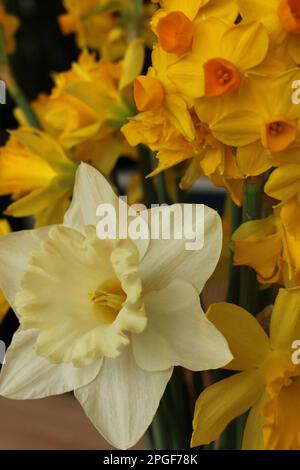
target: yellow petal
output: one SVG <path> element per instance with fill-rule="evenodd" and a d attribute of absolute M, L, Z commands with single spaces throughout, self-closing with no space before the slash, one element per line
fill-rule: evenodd
<path fill-rule="evenodd" d="M 257 370 L 252 370 L 239 373 L 231 377 L 221 381 L 209 387 L 201 394 L 196 403 L 193 425 L 192 447 L 208 444 L 217 439 L 232 420 L 246 412 L 259 399 L 263 392 L 264 388 L 262 377 Z"/>
<path fill-rule="evenodd" d="M 285 201 L 289 199 L 300 192 L 300 166 L 295 164 L 286 165 L 276 169 L 271 175 L 265 187 L 265 192 L 270 196 L 276 199 Z"/>
<path fill-rule="evenodd" d="M 231 28 L 223 35 L 222 42 L 222 49 L 224 52 L 224 57 L 229 58 L 232 63 L 234 63 L 241 72 L 245 72 L 261 63 L 264 59 L 267 53 L 269 44 L 269 39 L 267 30 L 258 22 L 254 22 L 252 23 L 243 23 L 236 25 Z M 253 47 L 253 43 L 255 43 L 255 47 Z M 239 43 L 239 47 L 235 46 Z"/>
<path fill-rule="evenodd" d="M 8 312 L 9 308 L 10 308 L 9 304 L 6 299 L 1 289 L 0 292 L 0 324 Z"/>
<path fill-rule="evenodd" d="M 206 314 L 208 318 L 223 334 L 228 342 L 231 351 L 234 357 L 233 361 L 226 366 L 226 369 L 237 370 L 246 370 L 260 365 L 270 350 L 269 340 L 266 334 L 256 319 L 252 315 L 242 308 L 232 304 L 226 303 L 219 303 L 211 306 Z"/>
<path fill-rule="evenodd" d="M 270 330 L 270 338 L 272 346 L 275 349 L 287 350 L 292 351 L 292 343 L 296 340 L 300 339 L 300 288 L 293 289 L 281 289 L 277 297 L 272 314 Z"/>
<path fill-rule="evenodd" d="M 300 202 L 298 197 L 294 197 L 286 202 L 281 206 L 280 217 L 283 224 L 285 228 L 296 240 L 300 242 L 300 227 L 299 223 L 300 217 Z"/>
<path fill-rule="evenodd" d="M 119 88 L 121 90 L 130 85 L 133 81 L 141 72 L 143 67 L 145 54 L 144 44 L 142 39 L 138 38 L 132 41 L 129 45 L 125 55 L 122 70 L 122 74 L 120 79 Z"/>
<path fill-rule="evenodd" d="M 244 432 L 242 447 L 242 450 L 264 450 L 263 433 L 263 421 L 262 408 L 266 398 L 263 396 L 252 408 L 249 414 Z"/>
<path fill-rule="evenodd" d="M 260 141 L 258 141 L 243 147 L 239 147 L 237 151 L 237 160 L 238 166 L 240 170 L 245 177 L 251 176 L 255 176 L 259 175 L 263 173 L 272 167 L 272 163 L 269 157 L 269 153 L 262 146 Z"/>
<path fill-rule="evenodd" d="M 233 239 L 235 246 L 235 254 L 234 261 L 236 265 L 241 266 L 245 265 L 253 268 L 259 274 L 259 280 L 263 283 L 268 283 L 278 281 L 280 263 L 283 249 L 281 235 L 278 231 L 275 218 L 271 216 L 265 219 L 256 221 L 251 221 L 244 224 L 235 232 Z"/>
<path fill-rule="evenodd" d="M 261 118 L 253 112 L 240 111 L 225 116 L 214 123 L 210 127 L 215 137 L 225 144 L 236 147 L 247 145 L 260 139 L 260 130 Z"/>
<path fill-rule="evenodd" d="M 166 96 L 165 102 L 165 106 L 168 111 L 170 120 L 174 127 L 185 136 L 188 141 L 193 141 L 195 137 L 195 130 L 191 116 L 191 115 L 184 100 L 178 95 L 170 94 Z"/>

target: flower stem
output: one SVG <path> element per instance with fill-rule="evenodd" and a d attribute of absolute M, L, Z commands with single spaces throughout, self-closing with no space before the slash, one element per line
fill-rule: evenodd
<path fill-rule="evenodd" d="M 243 215 L 242 217 L 243 223 L 255 220 L 260 219 L 262 214 L 262 200 L 264 184 L 264 177 L 262 174 L 261 176 L 248 178 L 244 184 L 244 194 Z M 241 267 L 240 284 L 240 306 L 255 315 L 259 312 L 259 285 L 255 271 L 253 269 L 243 266 L 245 267 Z"/>
<path fill-rule="evenodd" d="M 157 194 L 152 179 L 147 177 L 152 171 L 150 151 L 144 146 L 140 145 L 138 148 L 139 158 L 138 157 L 139 164 L 139 168 L 142 182 L 143 190 L 143 195 L 144 203 L 149 209 L 151 206 L 151 204 L 157 204 L 158 200 Z"/>

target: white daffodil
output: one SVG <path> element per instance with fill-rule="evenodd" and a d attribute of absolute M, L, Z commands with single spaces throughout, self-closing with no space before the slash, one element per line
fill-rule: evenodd
<path fill-rule="evenodd" d="M 0 379 L 0 394 L 11 399 L 35 399 L 72 391 L 99 432 L 116 447 L 125 448 L 133 446 L 142 436 L 152 421 L 174 367 L 179 365 L 196 371 L 224 366 L 232 359 L 227 343 L 221 333 L 207 320 L 200 307 L 199 295 L 204 285 L 214 270 L 221 251 L 221 225 L 219 216 L 211 209 L 205 207 L 205 245 L 201 251 L 193 252 L 184 250 L 185 240 L 102 240 L 96 237 L 97 207 L 100 203 L 112 204 L 117 210 L 119 201 L 104 177 L 89 165 L 82 164 L 78 170 L 73 201 L 62 225 L 10 234 L 0 239 L 0 271 L 1 287 L 20 320 L 21 325 L 8 350 Z"/>

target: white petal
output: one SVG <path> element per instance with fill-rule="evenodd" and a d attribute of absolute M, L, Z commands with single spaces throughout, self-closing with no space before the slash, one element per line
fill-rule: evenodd
<path fill-rule="evenodd" d="M 163 370 L 173 366 L 180 365 L 188 369 L 196 371 L 220 368 L 230 362 L 232 358 L 227 342 L 224 337 L 206 317 L 201 309 L 198 293 L 190 284 L 182 281 L 174 281 L 165 289 L 149 293 L 145 299 L 148 324 L 144 332 L 139 335 L 132 335 L 133 350 L 138 365 L 145 370 Z"/>
<path fill-rule="evenodd" d="M 82 162 L 77 171 L 72 202 L 64 218 L 64 224 L 82 232 L 83 226 L 92 225 L 96 227 L 101 218 L 96 215 L 98 206 L 102 204 L 109 205 L 115 209 L 116 217 L 116 229 L 117 235 L 119 228 L 119 213 L 122 211 L 127 220 L 128 211 L 128 207 L 126 203 L 115 194 L 111 186 L 105 177 L 97 170 L 90 165 Z M 148 249 L 149 239 L 134 241 L 140 254 L 140 259 L 142 259 Z M 110 218 L 110 224 L 115 225 L 115 220 Z"/>
<path fill-rule="evenodd" d="M 81 163 L 76 173 L 76 176 L 72 202 L 64 218 L 64 224 L 80 230 L 83 226 L 90 225 L 96 226 L 99 219 L 96 216 L 97 207 L 101 204 L 110 204 L 117 209 L 118 205 L 118 198 L 111 186 L 103 175 L 89 164 Z"/>
<path fill-rule="evenodd" d="M 15 309 L 14 306 L 15 297 L 20 288 L 21 279 L 28 264 L 29 257 L 31 253 L 38 250 L 42 241 L 48 236 L 49 227 L 45 227 L 35 230 L 29 230 L 11 233 L 0 238 L 0 286 L 11 306 Z"/>
<path fill-rule="evenodd" d="M 170 224 L 171 240 L 151 240 L 148 250 L 141 264 L 140 269 L 144 287 L 148 292 L 154 289 L 160 289 L 166 286 L 175 279 L 179 279 L 184 280 L 192 284 L 200 294 L 207 281 L 213 273 L 219 259 L 222 247 L 222 226 L 220 216 L 212 209 L 205 206 L 204 211 L 204 245 L 202 249 L 189 252 L 186 248 L 186 244 L 191 241 L 184 238 L 180 240 L 173 239 L 173 223 Z M 163 221 L 168 221 L 170 209 L 172 211 L 172 206 L 167 206 L 163 208 L 147 210 L 147 215 L 150 222 L 152 218 L 152 213 L 157 210 L 163 211 Z M 196 220 L 194 217 L 192 229 L 196 231 Z"/>
<path fill-rule="evenodd" d="M 83 407 L 88 417 L 107 441 L 117 448 L 126 449 L 131 447 L 143 436 L 153 419 L 166 386 L 172 374 L 172 369 L 161 372 L 147 372 L 141 369 L 136 364 L 129 346 L 118 359 L 104 359 L 103 366 L 98 377 L 90 384 L 75 391 L 75 395 Z"/>
<path fill-rule="evenodd" d="M 67 364 L 51 364 L 46 359 L 35 354 L 34 348 L 37 336 L 36 330 L 23 330 L 19 329 L 13 338 L 12 343 L 8 350 L 5 358 L 6 364 L 3 365 L 0 376 L 0 394 L 8 398 L 20 400 L 31 399 L 36 399 L 66 393 L 91 382 L 99 372 L 102 363 L 99 360 L 90 366 L 83 368 L 76 368 Z"/>

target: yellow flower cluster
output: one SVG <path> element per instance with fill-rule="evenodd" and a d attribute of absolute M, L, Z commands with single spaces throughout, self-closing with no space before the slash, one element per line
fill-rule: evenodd
<path fill-rule="evenodd" d="M 72 33 L 76 33 L 77 43 L 80 49 L 90 48 L 100 52 L 103 57 L 113 60 L 119 59 L 123 57 L 130 38 L 130 32 L 126 29 L 126 25 L 135 17 L 137 23 L 137 27 L 147 43 L 151 48 L 153 41 L 153 34 L 149 25 L 150 19 L 156 8 L 152 3 L 143 4 L 140 0 L 63 0 L 63 2 L 66 12 L 60 16 L 58 20 L 62 32 L 67 35 Z"/>
<path fill-rule="evenodd" d="M 134 86 L 135 102 L 140 113 L 121 129 L 131 145 L 143 143 L 156 152 L 159 163 L 153 175 L 183 162 L 187 165 L 181 184 L 182 189 L 187 189 L 202 175 L 209 177 L 215 185 L 226 187 L 236 204 L 241 205 L 244 178 L 257 177 L 276 167 L 265 187 L 266 195 L 281 202 L 269 218 L 259 222 L 251 222 L 240 228 L 235 235 L 235 262 L 239 265 L 247 264 L 257 270 L 260 281 L 266 284 L 279 281 L 288 286 L 299 285 L 300 249 L 299 203 L 300 179 L 299 153 L 300 143 L 300 107 L 292 102 L 293 88 L 300 78 L 299 63 L 300 26 L 298 2 L 286 0 L 270 0 L 265 7 L 261 2 L 249 0 L 233 1 L 209 0 L 173 1 L 160 1 L 161 7 L 153 17 L 152 28 L 158 39 L 152 54 L 152 64 L 146 76 L 136 78 Z"/>
<path fill-rule="evenodd" d="M 144 50 L 140 39 L 132 40 L 127 50 L 124 60 L 114 63 L 105 59 L 97 60 L 93 54 L 83 51 L 78 60 L 68 72 L 54 75 L 55 85 L 50 96 L 42 95 L 31 105 L 42 124 L 43 132 L 26 126 L 26 118 L 21 109 L 16 110 L 16 115 L 21 125 L 20 129 L 12 133 L 9 142 L 0 149 L 0 195 L 10 195 L 17 200 L 5 211 L 9 215 L 18 217 L 35 215 L 37 226 L 61 222 L 72 196 L 76 169 L 81 160 L 88 162 L 105 174 L 109 175 L 121 154 L 134 155 L 134 151 L 129 146 L 120 131 L 123 124 L 135 113 L 132 95 L 132 82 L 142 68 L 144 57 Z"/>

